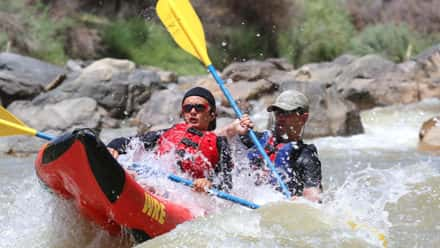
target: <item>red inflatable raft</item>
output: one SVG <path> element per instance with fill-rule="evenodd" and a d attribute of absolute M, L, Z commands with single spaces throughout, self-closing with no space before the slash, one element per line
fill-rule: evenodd
<path fill-rule="evenodd" d="M 157 196 L 144 189 L 130 176 L 126 172 L 110 154 L 105 145 L 98 139 L 94 133 L 87 129 L 82 129 L 59 137 L 43 147 L 39 153 L 35 163 L 37 175 L 51 190 L 63 197 L 74 200 L 75 204 L 81 213 L 113 234 L 119 234 L 122 228 L 128 228 L 138 242 L 166 233 L 181 223 L 192 219 L 193 217 L 188 209 L 183 206 L 175 204 Z"/>

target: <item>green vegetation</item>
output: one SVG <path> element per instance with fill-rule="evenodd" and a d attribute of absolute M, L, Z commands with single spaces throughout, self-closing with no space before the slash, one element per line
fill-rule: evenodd
<path fill-rule="evenodd" d="M 73 24 L 70 18 L 64 18 L 61 20 L 56 21 L 52 20 L 48 14 L 48 7 L 40 3 L 34 5 L 26 6 L 23 1 L 15 1 L 11 2 L 7 1 L 1 4 L 1 9 L 7 13 L 16 13 L 16 19 L 20 21 L 19 25 L 26 31 L 21 34 L 17 33 L 17 30 L 11 30 L 6 36 L 4 32 L 0 37 L 0 45 L 2 45 L 2 50 L 5 50 L 11 40 L 19 40 L 20 42 L 21 49 L 27 51 L 28 55 L 42 60 L 61 65 L 65 63 L 68 58 L 65 52 L 64 46 L 65 42 L 64 30 Z"/>
<path fill-rule="evenodd" d="M 440 42 L 440 36 L 438 20 L 426 17 L 410 19 L 408 23 L 403 22 L 405 16 L 418 16 L 418 8 L 409 8 L 407 12 L 398 11 L 402 6 L 394 4 L 383 5 L 389 19 L 379 16 L 370 19 L 369 14 L 374 6 L 366 5 L 361 1 L 353 0 L 285 0 L 274 2 L 256 2 L 252 9 L 248 6 L 255 1 L 232 1 L 225 1 L 230 11 L 228 19 L 221 15 L 206 27 L 218 22 L 218 28 L 214 30 L 206 30 L 208 49 L 210 56 L 217 68 L 221 69 L 233 62 L 254 59 L 262 60 L 272 56 L 285 57 L 296 66 L 314 62 L 330 61 L 344 53 L 353 53 L 359 55 L 376 53 L 396 62 L 401 62 L 417 54 L 428 47 Z M 118 9 L 114 13 L 103 7 L 103 11 L 87 12 L 87 7 L 74 0 L 74 6 L 69 10 L 58 6 L 58 13 L 53 1 L 44 1 L 7 0 L 0 2 L 0 49 L 34 57 L 56 64 L 62 65 L 70 58 L 76 59 L 84 55 L 75 54 L 73 37 L 76 33 L 71 31 L 79 27 L 97 30 L 99 35 L 92 47 L 94 50 L 85 59 L 94 59 L 98 57 L 111 57 L 132 60 L 138 65 L 150 65 L 177 72 L 181 75 L 192 74 L 206 74 L 205 70 L 199 61 L 178 47 L 161 24 L 153 20 L 147 21 L 135 13 L 139 13 L 140 5 L 125 3 L 123 10 L 127 12 L 127 7 L 132 8 L 132 14 L 118 15 Z M 206 9 L 214 8 L 215 2 L 210 5 L 203 5 Z M 430 5 L 423 5 L 429 11 Z M 122 16 L 132 16 L 123 20 Z M 112 15 L 121 17 L 112 19 Z"/>
<path fill-rule="evenodd" d="M 139 18 L 128 20 L 119 20 L 109 25 L 104 29 L 103 36 L 104 41 L 108 48 L 107 51 L 108 55 L 117 58 L 129 59 L 140 65 L 152 65 L 160 67 L 164 69 L 175 71 L 180 74 L 202 74 L 206 72 L 198 60 L 177 47 L 172 39 L 165 29 L 158 25 Z"/>
<path fill-rule="evenodd" d="M 64 64 L 68 58 L 65 52 L 65 46 L 64 48 L 65 41 L 64 30 L 65 30 L 72 25 L 72 21 L 68 18 L 64 18 L 61 20 L 55 22 L 49 17 L 47 8 L 41 5 L 33 10 L 35 14 L 25 19 L 27 24 L 30 29 L 31 38 L 34 42 L 35 48 L 34 46 L 30 52 L 31 56 L 60 65 Z"/>
<path fill-rule="evenodd" d="M 287 31 L 278 35 L 278 46 L 280 50 L 280 55 L 289 59 L 295 65 L 300 65 L 311 62 L 328 61 L 338 56 L 346 50 L 350 39 L 354 32 L 354 28 L 350 21 L 347 11 L 341 5 L 340 0 L 315 0 L 311 1 L 304 1 L 303 11 L 303 15 L 298 18 L 298 20 L 294 20 L 297 24 Z"/>
<path fill-rule="evenodd" d="M 1 32 L 0 35 L 0 49 L 3 50 L 7 50 L 8 48 L 8 37 L 6 33 Z"/>
<path fill-rule="evenodd" d="M 380 24 L 378 25 L 366 27 L 360 34 L 351 40 L 351 50 L 354 54 L 363 55 L 375 53 L 378 54 L 395 62 L 401 62 L 411 57 L 411 55 L 419 53 L 422 50 L 433 43 L 429 38 L 423 39 L 421 35 L 415 31 L 411 31 L 407 25 L 403 24 L 398 25 L 394 24 Z"/>
<path fill-rule="evenodd" d="M 221 42 L 212 44 L 208 48 L 214 64 L 218 67 L 222 68 L 233 62 L 244 61 L 251 59 L 263 59 L 268 52 L 270 46 L 267 38 L 254 27 L 250 27 L 242 25 L 237 27 L 229 27 L 224 29 L 221 38 Z"/>

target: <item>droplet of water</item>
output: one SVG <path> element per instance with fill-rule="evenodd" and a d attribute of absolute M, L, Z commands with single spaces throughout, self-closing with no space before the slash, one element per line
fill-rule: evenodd
<path fill-rule="evenodd" d="M 224 40 L 221 44 L 222 47 L 226 47 L 227 46 L 227 42 L 225 41 Z"/>
<path fill-rule="evenodd" d="M 262 34 L 258 33 L 257 32 L 256 37 L 260 37 L 261 35 Z"/>

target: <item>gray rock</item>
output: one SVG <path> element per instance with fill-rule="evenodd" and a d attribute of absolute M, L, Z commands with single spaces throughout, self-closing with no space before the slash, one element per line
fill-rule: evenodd
<path fill-rule="evenodd" d="M 158 91 L 154 92 L 149 101 L 142 107 L 141 111 L 136 115 L 136 120 L 140 126 L 141 124 L 141 129 L 148 129 L 154 126 L 169 126 L 172 124 L 177 123 L 180 119 L 179 115 L 180 113 L 180 107 L 183 95 L 183 93 L 177 89 L 165 89 L 167 90 Z"/>
<path fill-rule="evenodd" d="M 2 137 L 2 142 L 0 142 L 0 154 L 19 155 L 26 155 L 33 154 L 37 152 L 41 149 L 42 145 L 48 142 L 48 141 L 41 139 L 37 137 L 25 136 L 14 136 L 10 137 Z"/>
<path fill-rule="evenodd" d="M 428 152 L 435 154 L 440 155 L 440 116 L 435 117 L 431 118 L 430 119 L 424 122 L 419 132 L 419 137 L 418 150 Z"/>
<path fill-rule="evenodd" d="M 7 109 L 29 126 L 40 131 L 51 130 L 55 130 L 63 132 L 77 128 L 82 128 L 86 127 L 94 129 L 99 129 L 101 116 L 105 114 L 104 110 L 100 110 L 95 100 L 90 98 L 83 97 L 81 98 L 69 99 L 55 104 L 39 105 L 35 106 L 30 101 L 14 101 Z"/>
<path fill-rule="evenodd" d="M 248 81 L 255 81 L 261 79 L 267 78 L 275 71 L 280 70 L 274 64 L 266 61 L 261 61 L 251 60 L 246 62 L 240 63 L 233 63 L 229 65 L 224 69 L 222 73 L 222 77 L 225 78 L 231 79 L 234 81 L 241 81 L 239 80 Z"/>
<path fill-rule="evenodd" d="M 59 87 L 52 91 L 42 94 L 33 100 L 33 104 L 41 104 L 56 103 L 66 99 L 82 97 L 89 97 L 94 99 L 101 106 L 107 110 L 112 117 L 121 118 L 126 117 L 139 110 L 139 106 L 149 99 L 151 93 L 152 87 L 159 87 L 160 77 L 156 72 L 136 69 L 134 63 L 126 60 L 107 59 L 103 59 L 93 63 L 82 70 L 78 76 L 74 78 L 70 78 L 70 81 L 64 83 Z"/>
<path fill-rule="evenodd" d="M 112 140 L 116 138 L 123 137 L 135 136 L 137 131 L 137 128 L 135 127 L 124 127 L 122 128 L 116 128 L 118 129 L 110 128 L 105 128 L 101 130 L 100 135 L 100 139 L 106 144 L 107 144 Z"/>
<path fill-rule="evenodd" d="M 50 83 L 60 75 L 67 73 L 63 68 L 35 59 L 11 53 L 0 53 L 0 96 L 2 101 L 5 106 L 9 105 L 13 100 L 29 100 L 31 99 L 43 91 L 44 87 Z"/>
<path fill-rule="evenodd" d="M 252 82 L 246 81 L 239 81 L 228 85 L 229 90 L 235 101 L 240 102 L 258 99 L 260 97 L 266 94 L 272 93 L 276 90 L 277 86 L 273 83 L 263 79 L 256 81 Z M 229 103 L 226 98 L 222 93 L 221 95 L 222 106 L 229 106 Z"/>
<path fill-rule="evenodd" d="M 66 64 L 66 69 L 72 72 L 81 72 L 84 67 L 86 67 L 86 65 L 81 61 L 77 60 L 73 60 L 69 59 Z"/>

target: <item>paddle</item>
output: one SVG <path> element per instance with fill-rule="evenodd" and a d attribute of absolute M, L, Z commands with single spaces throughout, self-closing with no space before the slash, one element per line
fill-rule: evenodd
<path fill-rule="evenodd" d="M 40 132 L 27 126 L 20 120 L 0 105 L 0 136 L 26 135 L 30 135 L 39 137 L 43 139 L 50 140 L 54 139 L 54 137 L 50 135 Z"/>
<path fill-rule="evenodd" d="M 27 126 L 24 123 L 1 106 L 0 107 L 0 136 L 26 135 L 36 136 L 43 139 L 48 140 L 53 140 L 55 137 L 38 131 Z M 215 189 L 211 189 L 207 192 L 217 197 L 254 209 L 261 207 L 256 204 L 240 198 Z M 171 174 L 169 174 L 167 178 L 175 182 L 181 183 L 187 186 L 192 187 L 194 183 L 190 180 Z"/>
<path fill-rule="evenodd" d="M 229 194 L 225 192 L 221 191 L 212 188 L 208 190 L 208 194 L 209 193 L 223 199 L 228 200 L 232 202 L 237 203 L 243 206 L 248 207 L 252 209 L 256 209 L 260 207 L 258 204 L 253 203 L 246 200 L 233 195 Z M 168 174 L 168 179 L 172 180 L 172 181 L 180 183 L 187 186 L 192 187 L 194 183 L 190 180 L 183 178 L 177 176 L 173 174 Z"/>
<path fill-rule="evenodd" d="M 238 118 L 242 118 L 242 114 L 240 110 L 211 62 L 207 52 L 204 33 L 202 25 L 198 17 L 189 0 L 158 0 L 156 7 L 156 11 L 160 19 L 175 41 L 181 48 L 201 61 L 207 68 L 214 78 L 233 109 Z M 259 142 L 253 130 L 249 130 L 249 135 L 266 162 L 266 163 L 279 183 L 283 192 L 288 199 L 291 195 L 289 191 L 279 175 L 276 171 L 274 166 L 270 159 Z"/>
<path fill-rule="evenodd" d="M 138 164 L 134 163 L 127 168 L 130 170 L 136 171 L 136 173 L 140 175 L 145 174 L 165 176 L 170 180 L 184 185 L 189 187 L 193 187 L 193 181 L 191 180 L 180 177 L 174 174 L 165 172 L 154 168 L 145 164 Z M 252 209 L 256 209 L 260 207 L 258 204 L 253 203 L 246 200 L 222 191 L 212 188 L 208 190 L 208 193 L 220 198 L 233 202 Z"/>

